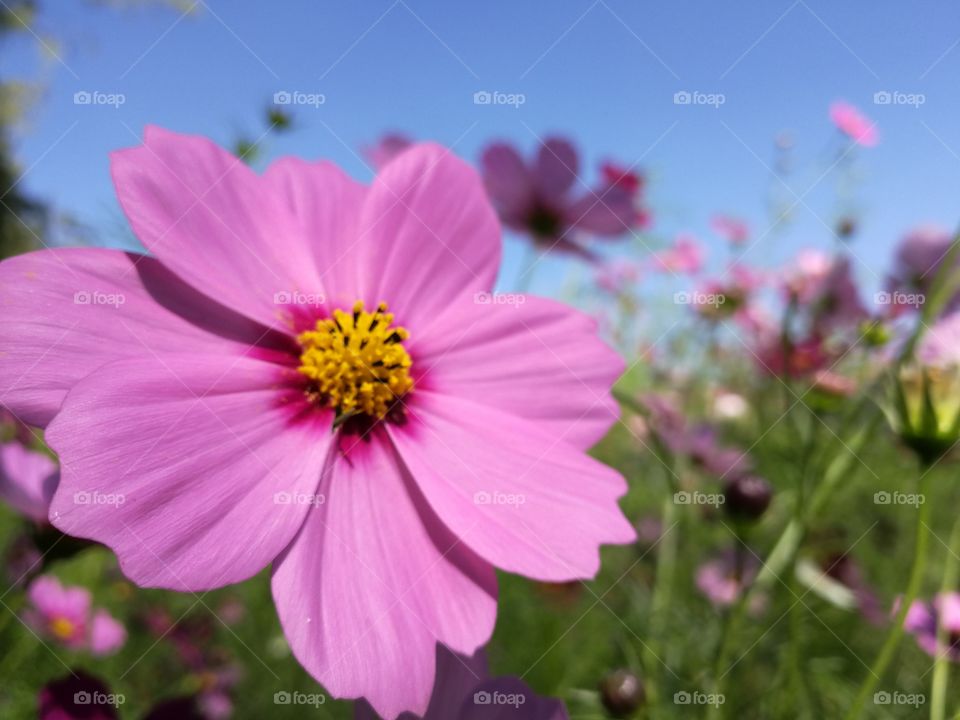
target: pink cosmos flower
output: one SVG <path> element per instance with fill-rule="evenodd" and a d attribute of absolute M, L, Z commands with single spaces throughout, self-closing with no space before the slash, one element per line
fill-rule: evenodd
<path fill-rule="evenodd" d="M 743 588 L 751 583 L 759 570 L 759 562 L 750 551 L 741 551 L 739 559 L 734 551 L 725 551 L 701 565 L 696 572 L 695 582 L 698 589 L 716 606 L 723 607 L 731 605 L 739 598 Z M 758 610 L 758 606 L 750 609 Z"/>
<path fill-rule="evenodd" d="M 784 273 L 782 281 L 785 295 L 800 307 L 809 320 L 809 330 L 817 334 L 825 335 L 853 327 L 866 318 L 867 312 L 860 298 L 858 289 L 853 277 L 849 258 L 843 255 L 833 256 L 815 249 L 803 249 L 797 256 L 795 260 Z"/>
<path fill-rule="evenodd" d="M 375 169 L 380 170 L 389 162 L 411 146 L 414 142 L 405 135 L 398 133 L 386 133 L 375 144 L 362 148 L 362 153 Z"/>
<path fill-rule="evenodd" d="M 732 216 L 720 214 L 716 214 L 711 218 L 710 223 L 711 228 L 733 246 L 738 246 L 742 245 L 749 239 L 750 233 L 749 225 L 744 221 L 738 218 Z"/>
<path fill-rule="evenodd" d="M 861 146 L 870 147 L 876 146 L 879 140 L 879 134 L 874 123 L 867 118 L 854 106 L 844 101 L 836 101 L 831 104 L 829 113 L 831 121 L 842 133 Z"/>
<path fill-rule="evenodd" d="M 951 662 L 960 662 L 960 592 L 939 593 L 931 602 L 916 600 L 911 604 L 904 621 L 904 629 L 915 636 L 917 643 L 925 652 L 934 657 L 938 657 L 937 632 L 938 626 L 942 625 L 947 633 L 947 647 L 942 650 Z"/>
<path fill-rule="evenodd" d="M 595 322 L 561 304 L 532 297 L 513 305 L 485 302 L 498 270 L 501 248 L 498 223 L 475 171 L 437 145 L 416 145 L 387 164 L 368 188 L 330 164 L 282 158 L 261 176 L 205 138 L 147 128 L 144 145 L 112 155 L 112 173 L 121 204 L 149 257 L 91 248 L 40 251 L 0 263 L 1 397 L 20 416 L 43 427 L 64 468 L 49 517 L 60 530 L 111 546 L 127 576 L 140 585 L 194 592 L 241 582 L 272 563 L 272 596 L 295 657 L 336 697 L 366 697 L 383 717 L 426 710 L 434 678 L 436 642 L 468 656 L 489 639 L 496 616 L 496 567 L 546 582 L 592 577 L 598 570 L 600 544 L 630 542 L 635 534 L 616 503 L 627 487 L 621 475 L 585 455 L 619 415 L 608 389 L 623 368 L 621 359 L 595 336 Z M 75 493 L 105 501 L 77 504 Z"/>
<path fill-rule="evenodd" d="M 568 715 L 563 703 L 558 700 L 537 696 L 520 678 L 509 676 L 490 678 L 484 651 L 479 650 L 471 657 L 459 657 L 438 644 L 437 653 L 437 678 L 428 708 L 421 720 L 568 720 Z M 355 705 L 354 720 L 378 720 L 376 713 L 364 701 Z M 416 720 L 415 716 L 405 713 L 400 720 Z"/>
<path fill-rule="evenodd" d="M 26 614 L 27 621 L 35 630 L 57 640 L 65 646 L 77 649 L 84 646 L 88 639 L 88 626 L 90 621 L 91 599 L 89 591 L 80 587 L 65 587 L 53 576 L 46 575 L 36 578 L 29 587 L 27 595 L 31 605 Z"/>
<path fill-rule="evenodd" d="M 896 250 L 893 269 L 886 281 L 887 299 L 889 303 L 888 311 L 890 315 L 896 316 L 908 311 L 918 309 L 923 303 L 909 301 L 922 295 L 924 302 L 930 291 L 931 285 L 945 259 L 953 240 L 952 234 L 946 229 L 933 225 L 922 225 L 913 229 L 904 236 Z M 946 309 L 949 312 L 960 307 L 960 295 L 955 295 L 949 302 Z"/>
<path fill-rule="evenodd" d="M 46 523 L 50 502 L 59 481 L 58 465 L 48 455 L 28 449 L 16 441 L 0 444 L 0 498 L 17 511 L 39 523 Z"/>
<path fill-rule="evenodd" d="M 676 237 L 672 246 L 653 255 L 651 259 L 653 268 L 673 273 L 686 274 L 696 274 L 702 269 L 704 261 L 704 249 L 694 236 L 686 233 L 680 233 Z"/>
<path fill-rule="evenodd" d="M 38 632 L 54 639 L 71 649 L 88 649 L 95 655 L 109 655 L 122 647 L 126 639 L 126 631 L 123 625 L 115 619 L 105 610 L 99 609 L 92 613 L 90 592 L 84 588 L 64 586 L 52 575 L 44 575 L 35 579 L 30 585 L 27 592 L 30 605 L 25 614 L 26 621 Z"/>
<path fill-rule="evenodd" d="M 627 291 L 639 281 L 641 276 L 641 270 L 637 263 L 624 259 L 616 259 L 604 263 L 597 268 L 595 275 L 595 281 L 598 287 L 606 292 L 617 295 Z"/>
<path fill-rule="evenodd" d="M 646 217 L 637 207 L 642 182 L 632 173 L 608 164 L 604 179 L 596 189 L 583 192 L 575 191 L 579 173 L 579 156 L 573 144 L 561 137 L 544 140 L 532 162 L 526 162 L 514 147 L 504 143 L 495 143 L 485 148 L 481 159 L 484 181 L 490 197 L 504 225 L 517 232 L 527 235 L 537 246 L 549 250 L 563 251 L 591 258 L 593 254 L 582 243 L 584 236 L 607 238 L 621 236 L 646 223 Z"/>

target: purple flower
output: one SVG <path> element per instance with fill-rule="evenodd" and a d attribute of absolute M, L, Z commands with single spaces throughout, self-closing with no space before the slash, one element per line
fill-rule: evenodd
<path fill-rule="evenodd" d="M 950 592 L 938 594 L 931 602 L 918 600 L 914 601 L 908 611 L 904 621 L 905 630 L 914 635 L 918 644 L 925 652 L 934 657 L 938 656 L 937 633 L 938 626 L 942 625 L 946 632 L 946 646 L 944 650 L 948 659 L 953 662 L 960 662 L 960 593 Z"/>
<path fill-rule="evenodd" d="M 727 550 L 697 568 L 695 581 L 698 588 L 714 605 L 723 607 L 731 605 L 739 598 L 744 587 L 752 583 L 759 569 L 759 563 L 754 555 L 748 551 L 744 551 L 739 554 L 732 550 Z"/>
<path fill-rule="evenodd" d="M 80 670 L 73 670 L 72 674 L 49 683 L 40 690 L 38 698 L 38 720 L 115 720 L 118 716 L 115 705 L 110 701 L 121 702 L 119 696 L 111 695 L 108 687 L 103 681 Z"/>
<path fill-rule="evenodd" d="M 894 262 L 894 267 L 887 279 L 885 287 L 890 295 L 889 313 L 895 316 L 920 306 L 919 302 L 909 302 L 909 297 L 902 302 L 897 301 L 900 294 L 908 296 L 927 295 L 952 243 L 951 233 L 945 229 L 932 225 L 923 225 L 915 228 L 905 235 L 897 247 Z M 948 312 L 957 308 L 960 295 L 953 297 L 946 308 Z"/>
<path fill-rule="evenodd" d="M 38 522 L 47 523 L 49 505 L 59 481 L 59 472 L 57 464 L 49 456 L 29 449 L 16 441 L 0 444 L 0 499 L 22 514 Z"/>
<path fill-rule="evenodd" d="M 608 164 L 605 176 L 597 188 L 580 193 L 574 190 L 579 175 L 579 158 L 576 148 L 567 139 L 551 138 L 544 141 L 532 162 L 525 161 L 515 148 L 505 143 L 494 143 L 484 150 L 481 160 L 484 182 L 491 200 L 505 226 L 528 237 L 539 247 L 590 257 L 592 253 L 581 243 L 584 235 L 608 238 L 622 235 L 642 225 L 646 220 L 637 203 L 642 183 L 630 181 L 634 176 L 626 171 L 610 172 Z"/>
<path fill-rule="evenodd" d="M 99 609 L 93 612 L 90 592 L 82 587 L 62 586 L 58 579 L 50 575 L 44 575 L 37 578 L 30 584 L 27 593 L 30 606 L 25 613 L 25 621 L 40 634 L 53 639 L 72 649 L 87 649 L 95 655 L 110 655 L 121 647 L 126 639 L 126 629 L 105 610 Z"/>
<path fill-rule="evenodd" d="M 521 679 L 512 676 L 490 677 L 484 652 L 480 649 L 471 657 L 458 656 L 438 643 L 436 680 L 428 708 L 421 720 L 568 720 L 568 714 L 562 701 L 537 696 Z M 365 701 L 356 702 L 354 720 L 377 720 L 378 716 Z M 405 712 L 397 720 L 416 720 L 416 716 Z"/>

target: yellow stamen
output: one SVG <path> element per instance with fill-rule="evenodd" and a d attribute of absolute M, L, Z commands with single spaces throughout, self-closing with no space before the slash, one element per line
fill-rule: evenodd
<path fill-rule="evenodd" d="M 356 301 L 351 314 L 340 309 L 333 311 L 333 317 L 318 320 L 314 329 L 301 333 L 297 338 L 303 350 L 298 370 L 311 380 L 310 395 L 317 401 L 335 410 L 338 419 L 362 414 L 377 420 L 384 418 L 397 400 L 410 391 L 414 383 L 409 373 L 411 358 L 401 343 L 409 337 L 405 328 L 392 326 L 394 317 L 381 302 L 374 313 L 366 312 L 362 301 Z"/>
<path fill-rule="evenodd" d="M 61 617 L 57 617 L 50 621 L 50 632 L 56 637 L 61 640 L 69 640 L 73 635 L 76 629 L 75 624 L 68 619 Z"/>

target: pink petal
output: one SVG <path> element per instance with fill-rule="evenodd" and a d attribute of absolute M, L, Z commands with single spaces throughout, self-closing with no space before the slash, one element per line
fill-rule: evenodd
<path fill-rule="evenodd" d="M 409 345 L 418 365 L 428 368 L 428 384 L 437 391 L 484 404 L 537 422 L 557 439 L 584 449 L 596 443 L 620 416 L 619 406 L 609 395 L 610 388 L 623 370 L 623 360 L 596 335 L 596 320 L 559 303 L 527 295 L 482 295 L 472 298 L 462 298 L 451 304 L 449 311 L 422 336 L 412 336 Z"/>
<path fill-rule="evenodd" d="M 0 262 L 0 349 L 0 402 L 29 424 L 45 426 L 59 408 L 67 391 L 78 381 L 107 362 L 132 355 L 170 351 L 222 352 L 225 348 L 237 353 L 265 339 L 265 328 L 213 302 L 183 282 L 155 259 L 106 249 L 78 248 L 37 251 Z"/>
<path fill-rule="evenodd" d="M 49 505 L 59 479 L 57 464 L 48 455 L 30 450 L 17 442 L 11 442 L 0 445 L 0 498 L 20 513 L 38 522 L 46 522 Z"/>
<path fill-rule="evenodd" d="M 540 195 L 550 203 L 561 204 L 564 197 L 575 183 L 579 172 L 579 158 L 575 147 L 568 140 L 561 138 L 550 138 L 545 140 L 538 150 L 533 171 L 533 178 Z"/>
<path fill-rule="evenodd" d="M 435 512 L 448 527 L 454 528 L 466 544 L 487 561 L 501 569 L 548 582 L 593 577 L 599 568 L 599 545 L 607 543 L 629 543 L 636 534 L 619 509 L 617 500 L 627 488 L 620 474 L 587 456 L 538 424 L 477 403 L 420 390 L 410 404 L 409 423 L 389 430 L 402 458 Z"/>
<path fill-rule="evenodd" d="M 444 148 L 433 144 L 416 145 L 387 165 L 374 181 L 363 208 L 359 231 L 360 251 L 363 257 L 360 285 L 365 291 L 362 297 L 371 306 L 382 300 L 388 303 L 398 322 L 415 332 L 418 327 L 424 327 L 458 295 L 491 289 L 499 266 L 501 246 L 499 225 L 475 171 Z"/>
<path fill-rule="evenodd" d="M 432 515 L 411 480 L 401 472 L 395 454 L 384 437 L 377 434 L 369 443 L 360 442 L 346 457 L 334 455 L 324 477 L 325 505 L 314 508 L 296 539 L 274 566 L 273 596 L 287 638 L 299 662 L 335 697 L 365 697 L 380 716 L 390 719 L 407 710 L 422 715 L 428 705 L 435 674 L 435 642 L 440 641 L 460 653 L 471 654 L 490 637 L 496 614 L 496 581 L 491 567 L 477 558 Z"/>
<path fill-rule="evenodd" d="M 118 650 L 124 645 L 127 635 L 125 627 L 105 610 L 99 610 L 94 613 L 90 629 L 90 648 L 93 655 L 103 656 L 112 654 Z"/>
<path fill-rule="evenodd" d="M 211 297 L 269 326 L 284 327 L 289 320 L 274 298 L 293 293 L 313 294 L 322 291 L 308 241 L 272 184 L 257 175 L 239 159 L 204 137 L 177 134 L 155 127 L 147 127 L 144 145 L 111 154 L 111 169 L 119 201 L 140 241 L 179 276 Z"/>
<path fill-rule="evenodd" d="M 51 506 L 50 521 L 65 533 L 102 542 L 115 550 L 125 574 L 138 584 L 181 590 L 209 589 L 244 580 L 270 564 L 296 534 L 316 493 L 320 470 L 331 441 L 329 413 L 297 419 L 277 388 L 279 367 L 247 358 L 167 355 L 117 361 L 88 377 L 72 390 L 46 435 L 51 446 L 59 453 L 63 476 Z"/>
<path fill-rule="evenodd" d="M 640 225 L 640 216 L 636 208 L 632 194 L 618 186 L 606 186 L 587 192 L 569 206 L 566 211 L 566 221 L 580 230 L 601 237 L 608 237 L 622 235 L 629 232 L 632 228 Z"/>
<path fill-rule="evenodd" d="M 485 653 L 480 649 L 472 656 L 463 657 L 452 652 L 438 643 L 436 661 L 436 678 L 428 709 L 421 720 L 449 720 L 457 717 L 463 702 L 472 696 L 473 689 L 489 677 Z M 365 701 L 358 701 L 355 705 L 354 720 L 379 720 L 379 717 Z M 405 713 L 402 720 L 415 720 L 415 716 Z"/>
<path fill-rule="evenodd" d="M 265 178 L 285 200 L 289 210 L 299 221 L 301 233 L 310 239 L 310 246 L 328 302 L 335 307 L 351 307 L 356 300 L 363 296 L 361 270 L 358 261 L 362 245 L 357 230 L 361 208 L 367 192 L 367 187 L 353 180 L 335 165 L 328 162 L 310 163 L 290 156 L 279 160 L 268 168 Z"/>
<path fill-rule="evenodd" d="M 513 147 L 504 143 L 495 143 L 485 149 L 481 158 L 481 165 L 485 187 L 503 222 L 516 229 L 523 228 L 532 209 L 534 201 L 534 190 L 530 173 L 523 159 Z"/>
<path fill-rule="evenodd" d="M 33 580 L 27 591 L 28 598 L 33 606 L 47 619 L 59 617 L 71 620 L 78 626 L 85 625 L 90 611 L 91 603 L 91 596 L 87 588 L 72 586 L 63 586 L 56 577 L 49 575 L 43 575 Z"/>

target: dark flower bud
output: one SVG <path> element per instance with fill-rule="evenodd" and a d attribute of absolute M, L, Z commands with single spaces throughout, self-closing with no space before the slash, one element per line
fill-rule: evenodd
<path fill-rule="evenodd" d="M 627 669 L 618 669 L 608 674 L 600 683 L 600 691 L 603 704 L 609 713 L 615 717 L 627 717 L 643 704 L 645 700 L 645 691 L 639 676 Z"/>
<path fill-rule="evenodd" d="M 744 476 L 734 478 L 727 483 L 724 491 L 726 512 L 735 519 L 755 520 L 763 515 L 772 500 L 772 489 L 769 483 L 762 478 L 755 476 Z"/>

